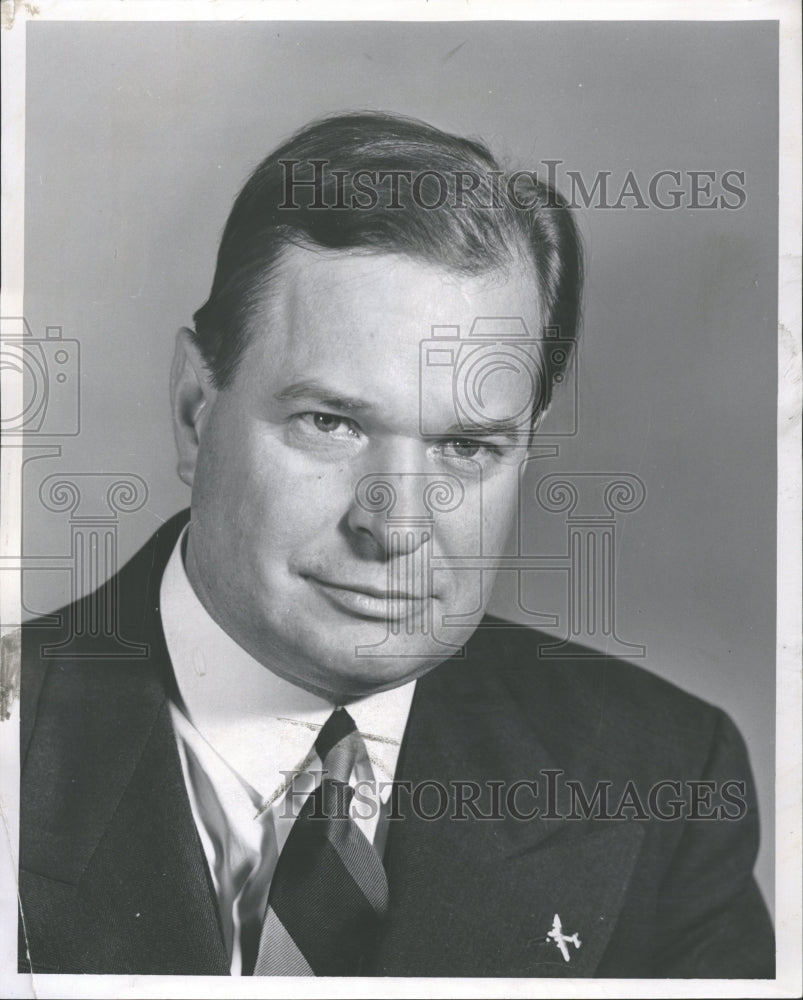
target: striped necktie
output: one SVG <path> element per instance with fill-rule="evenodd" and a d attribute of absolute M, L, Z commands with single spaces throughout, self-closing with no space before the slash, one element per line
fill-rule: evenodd
<path fill-rule="evenodd" d="M 359 974 L 361 963 L 371 945 L 378 924 L 388 907 L 388 884 L 381 860 L 370 842 L 348 815 L 354 790 L 348 784 L 358 750 L 364 745 L 347 710 L 336 709 L 322 728 L 314 745 L 323 766 L 322 784 L 307 798 L 282 850 L 270 888 L 254 975 L 293 975 L 346 976 Z"/>

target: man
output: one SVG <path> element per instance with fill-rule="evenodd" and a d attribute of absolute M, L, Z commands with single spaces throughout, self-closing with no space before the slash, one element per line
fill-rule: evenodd
<path fill-rule="evenodd" d="M 481 616 L 518 507 L 519 475 L 577 332 L 582 262 L 574 224 L 562 200 L 532 174 L 505 175 L 484 147 L 405 118 L 361 113 L 324 120 L 301 131 L 257 168 L 236 201 L 224 233 L 210 297 L 178 339 L 171 385 L 180 477 L 192 487 L 192 509 L 172 519 L 103 590 L 61 613 L 64 630 L 91 610 L 119 607 L 120 633 L 147 651 L 141 660 L 110 660 L 89 637 L 82 652 L 63 658 L 52 630 L 34 624 L 24 638 L 20 965 L 52 972 L 339 975 L 772 977 L 773 933 L 752 873 L 758 835 L 755 799 L 744 744 L 726 715 L 629 663 L 539 657 L 539 634 Z M 544 350 L 544 330 L 568 345 L 561 356 Z"/>

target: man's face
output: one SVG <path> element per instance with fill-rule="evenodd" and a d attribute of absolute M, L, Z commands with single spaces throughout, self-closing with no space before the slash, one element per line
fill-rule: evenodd
<path fill-rule="evenodd" d="M 210 614 L 243 647 L 275 673 L 335 701 L 400 684 L 435 666 L 469 638 L 489 598 L 494 572 L 481 573 L 475 557 L 501 553 L 516 506 L 519 468 L 528 447 L 521 415 L 527 408 L 533 384 L 508 366 L 490 366 L 480 388 L 481 408 L 470 422 L 455 413 L 454 366 L 422 371 L 422 341 L 429 341 L 433 326 L 459 327 L 463 343 L 477 317 L 522 317 L 532 337 L 540 330 L 535 280 L 523 270 L 476 277 L 459 276 L 400 256 L 317 252 L 293 247 L 286 252 L 271 291 L 253 318 L 254 333 L 230 386 L 215 391 L 195 359 L 196 389 L 179 386 L 178 393 L 201 400 L 178 433 L 185 477 L 194 484 L 186 566 L 192 584 Z M 465 616 L 447 627 L 445 616 Z"/>

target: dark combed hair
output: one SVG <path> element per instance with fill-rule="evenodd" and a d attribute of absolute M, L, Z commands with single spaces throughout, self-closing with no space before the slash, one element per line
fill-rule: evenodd
<path fill-rule="evenodd" d="M 304 127 L 271 154 L 256 168 L 236 199 L 222 236 L 212 288 L 207 302 L 194 314 L 196 342 L 218 388 L 229 384 L 251 335 L 249 321 L 276 274 L 283 250 L 292 245 L 336 251 L 402 254 L 460 274 L 478 275 L 525 262 L 535 269 L 545 326 L 558 327 L 561 339 L 570 347 L 578 333 L 582 279 L 582 250 L 570 208 L 556 191 L 531 173 L 519 171 L 512 199 L 507 186 L 510 179 L 482 143 L 446 133 L 418 120 L 380 112 L 362 112 L 329 117 Z M 399 181 L 393 194 L 389 174 L 403 172 L 415 182 Z M 368 177 L 383 195 L 377 198 L 365 192 Z"/>

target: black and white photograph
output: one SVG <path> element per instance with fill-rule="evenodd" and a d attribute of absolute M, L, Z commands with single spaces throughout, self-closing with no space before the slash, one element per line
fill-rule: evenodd
<path fill-rule="evenodd" d="M 0 985 L 12 997 L 529 996 L 797 996 L 801 990 L 800 11 L 792 2 L 585 4 L 90 2 L 3 3 L 2 494 L 0 732 Z"/>

